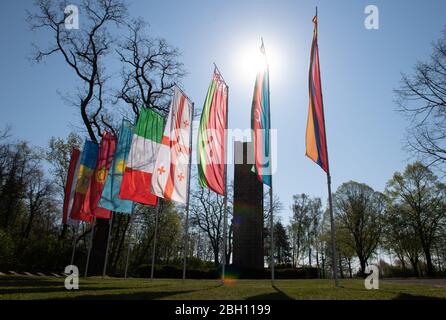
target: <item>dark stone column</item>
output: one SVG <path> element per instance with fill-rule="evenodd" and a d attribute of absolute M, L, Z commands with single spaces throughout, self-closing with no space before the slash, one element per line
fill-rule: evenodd
<path fill-rule="evenodd" d="M 238 268 L 243 269 L 264 269 L 263 235 L 263 185 L 258 179 L 256 173 L 252 172 L 254 154 L 253 150 L 253 146 L 251 142 L 242 142 L 236 141 L 234 144 L 235 166 L 234 181 L 234 194 L 233 231 L 234 235 L 233 242 L 233 265 Z"/>

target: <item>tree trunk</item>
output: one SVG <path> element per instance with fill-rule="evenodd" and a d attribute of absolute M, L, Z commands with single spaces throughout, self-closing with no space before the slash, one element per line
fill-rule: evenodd
<path fill-rule="evenodd" d="M 129 225 L 130 219 L 130 215 L 129 215 L 126 222 L 125 226 L 120 239 L 115 259 L 113 266 L 113 271 L 116 272 L 117 266 L 117 264 L 119 260 L 120 254 L 122 250 L 126 233 Z"/>
<path fill-rule="evenodd" d="M 310 245 L 309 250 L 309 266 L 312 267 L 312 250 Z"/>
<path fill-rule="evenodd" d="M 429 247 L 425 246 L 423 246 L 423 248 L 425 255 L 426 260 L 427 272 L 428 276 L 432 277 L 435 276 L 435 270 L 432 261 L 431 253 Z"/>
<path fill-rule="evenodd" d="M 364 258 L 362 257 L 358 257 L 360 261 L 360 272 L 361 276 L 365 277 L 366 262 Z"/>
<path fill-rule="evenodd" d="M 220 262 L 219 264 L 219 249 L 214 247 L 213 246 L 214 256 L 214 264 L 215 266 L 219 266 Z"/>
<path fill-rule="evenodd" d="M 60 232 L 59 240 L 63 240 L 65 237 L 68 227 L 65 223 L 62 227 L 61 234 Z"/>
<path fill-rule="evenodd" d="M 93 237 L 93 245 L 89 264 L 88 273 L 90 275 L 102 275 L 105 259 L 106 248 L 107 244 L 109 227 L 109 219 L 104 219 L 96 218 L 95 233 Z"/>
<path fill-rule="evenodd" d="M 27 239 L 29 237 L 31 230 L 32 225 L 35 215 L 35 210 L 29 210 L 31 211 L 30 214 L 25 230 L 23 236 L 24 239 Z"/>
<path fill-rule="evenodd" d="M 350 278 L 352 278 L 352 270 L 351 259 L 347 259 L 348 266 Z"/>
<path fill-rule="evenodd" d="M 340 276 L 343 280 L 344 276 L 342 264 L 342 258 L 339 254 L 338 260 L 339 264 L 339 268 Z"/>

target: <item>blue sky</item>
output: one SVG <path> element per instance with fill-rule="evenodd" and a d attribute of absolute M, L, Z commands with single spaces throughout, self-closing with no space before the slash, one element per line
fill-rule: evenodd
<path fill-rule="evenodd" d="M 286 1 L 282 0 L 254 1 L 140 1 L 134 0 L 129 3 L 132 16 L 141 16 L 150 23 L 152 35 L 165 38 L 182 52 L 182 60 L 189 74 L 183 81 L 183 86 L 198 108 L 202 106 L 213 68 L 212 63 L 216 62 L 230 87 L 229 108 L 229 127 L 245 129 L 250 126 L 250 109 L 255 76 L 246 68 L 247 54 L 258 47 L 262 36 L 271 61 L 271 105 L 272 127 L 278 130 L 278 163 L 273 185 L 285 206 L 280 215 L 285 223 L 289 220 L 292 195 L 303 192 L 327 199 L 326 178 L 321 169 L 305 157 L 305 132 L 308 104 L 307 81 L 309 57 L 312 35 L 312 18 L 317 4 L 319 9 L 319 45 L 329 153 L 334 191 L 343 182 L 350 180 L 364 182 L 381 191 L 395 170 L 403 170 L 409 158 L 402 148 L 407 121 L 395 110 L 393 89 L 398 87 L 401 72 L 410 72 L 417 61 L 426 60 L 431 52 L 431 42 L 439 38 L 445 24 L 446 2 L 433 0 L 415 1 Z M 58 56 L 38 65 L 33 64 L 27 59 L 32 51 L 31 42 L 47 43 L 47 36 L 29 31 L 25 18 L 25 9 L 33 10 L 31 1 L 9 1 L 2 1 L 0 32 L 3 44 L 0 53 L 1 79 L 1 107 L 0 128 L 12 123 L 15 136 L 43 147 L 51 136 L 65 136 L 72 130 L 81 128 L 79 115 L 75 108 L 65 105 L 62 96 L 74 88 L 76 79 Z M 370 4 L 378 5 L 380 15 L 380 30 L 367 30 L 364 26 L 364 8 Z"/>

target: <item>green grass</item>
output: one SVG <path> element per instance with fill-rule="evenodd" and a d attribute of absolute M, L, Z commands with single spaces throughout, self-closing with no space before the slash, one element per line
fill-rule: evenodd
<path fill-rule="evenodd" d="M 172 280 L 156 279 L 152 281 L 145 279 L 129 279 L 125 280 L 115 278 L 105 279 L 97 278 L 81 279 L 79 290 L 67 291 L 64 286 L 64 278 L 13 276 L 0 276 L 0 300 L 9 299 L 116 299 L 120 300 L 131 299 L 182 299 L 186 300 L 203 299 L 219 300 L 226 299 L 356 299 L 446 299 L 446 289 L 427 285 L 404 283 L 404 284 L 381 281 L 379 290 L 365 290 L 362 280 L 340 280 L 341 288 L 335 288 L 332 280 L 277 280 L 275 288 L 271 287 L 270 280 L 237 280 L 233 283 L 222 286 L 217 280 L 186 280 L 184 284 L 179 280 Z"/>

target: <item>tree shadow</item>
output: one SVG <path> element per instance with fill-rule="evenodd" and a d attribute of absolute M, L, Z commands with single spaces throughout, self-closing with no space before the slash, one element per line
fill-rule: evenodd
<path fill-rule="evenodd" d="M 36 288 L 16 289 L 2 289 L 0 290 L 0 294 L 5 295 L 16 294 L 39 293 L 64 292 L 71 291 L 77 292 L 88 291 L 113 290 L 122 290 L 122 288 L 116 287 L 88 287 L 80 288 L 80 290 L 67 290 L 63 285 L 62 287 L 59 283 L 59 288 L 44 288 L 40 287 Z"/>
<path fill-rule="evenodd" d="M 176 295 L 181 294 L 185 294 L 197 292 L 201 291 L 205 291 L 220 287 L 222 285 L 218 283 L 218 285 L 202 289 L 194 290 L 187 290 L 165 291 L 148 291 L 152 288 L 157 287 L 164 286 L 166 285 L 152 286 L 147 289 L 141 288 L 141 291 L 137 292 L 114 294 L 115 293 L 110 293 L 95 295 L 80 295 L 73 297 L 67 297 L 55 298 L 58 300 L 122 300 L 154 300 Z M 125 289 L 123 288 L 113 288 L 116 289 Z"/>
<path fill-rule="evenodd" d="M 281 290 L 275 286 L 273 286 L 275 292 L 257 295 L 249 297 L 245 300 L 293 300 L 295 299 L 291 297 L 286 294 Z"/>
<path fill-rule="evenodd" d="M 51 278 L 36 278 L 14 277 L 3 277 L 1 278 L 0 279 L 0 286 L 3 287 L 12 287 L 35 286 L 59 286 L 64 283 L 64 278 L 59 278 L 59 281 L 56 280 Z"/>
<path fill-rule="evenodd" d="M 57 298 L 57 300 L 117 300 L 152 300 L 159 299 L 179 294 L 185 294 L 194 292 L 197 290 L 186 290 L 182 291 L 167 291 L 153 292 L 147 291 L 128 293 L 117 294 L 109 293 L 111 294 L 91 295 L 82 295 L 74 297 Z"/>
<path fill-rule="evenodd" d="M 414 295 L 405 293 L 401 293 L 396 297 L 391 300 L 421 300 L 440 301 L 445 301 L 446 299 L 446 298 L 436 297 L 426 296 L 418 295 Z"/>

